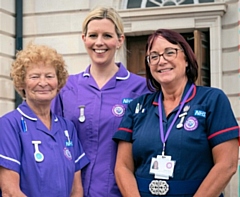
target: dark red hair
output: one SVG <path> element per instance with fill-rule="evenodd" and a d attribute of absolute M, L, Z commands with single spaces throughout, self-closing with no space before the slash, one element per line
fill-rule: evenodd
<path fill-rule="evenodd" d="M 182 35 L 172 30 L 164 29 L 159 29 L 149 36 L 146 47 L 146 56 L 147 56 L 152 47 L 153 44 L 157 37 L 161 36 L 166 39 L 170 43 L 178 45 L 182 48 L 184 53 L 186 57 L 186 61 L 188 62 L 188 65 L 186 69 L 186 75 L 189 81 L 193 83 L 197 80 L 198 74 L 198 65 L 195 54 L 190 46 Z M 149 64 L 148 66 L 147 58 L 145 58 L 145 64 L 146 72 L 147 84 L 148 88 L 152 91 L 161 90 L 161 86 L 153 77 L 150 71 Z"/>

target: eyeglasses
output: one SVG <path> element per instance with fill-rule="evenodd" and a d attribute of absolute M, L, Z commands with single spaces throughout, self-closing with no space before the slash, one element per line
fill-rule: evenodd
<path fill-rule="evenodd" d="M 155 52 L 149 53 L 151 54 L 146 57 L 147 59 L 148 64 L 152 65 L 155 66 L 153 65 L 158 65 L 159 61 L 160 61 L 160 57 L 163 56 L 163 57 L 166 61 L 170 61 L 174 60 L 177 56 L 178 49 L 179 50 L 183 51 L 183 49 L 177 48 L 176 48 L 165 48 L 164 52 L 161 54 Z"/>

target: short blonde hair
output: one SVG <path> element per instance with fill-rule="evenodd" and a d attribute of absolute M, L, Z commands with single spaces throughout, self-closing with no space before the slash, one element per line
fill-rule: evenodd
<path fill-rule="evenodd" d="M 22 50 L 17 52 L 16 56 L 16 60 L 12 63 L 12 66 L 10 75 L 13 81 L 15 89 L 19 93 L 22 98 L 25 98 L 25 93 L 23 89 L 25 83 L 26 71 L 32 64 L 33 63 L 43 62 L 51 65 L 55 68 L 58 81 L 58 91 L 65 85 L 68 75 L 68 73 L 65 62 L 61 54 L 57 53 L 57 51 L 49 46 L 30 43 L 26 48 Z"/>
<path fill-rule="evenodd" d="M 88 29 L 87 25 L 88 27 L 89 22 L 93 20 L 108 19 L 112 21 L 115 26 L 115 30 L 118 37 L 119 37 L 124 34 L 124 29 L 122 20 L 120 16 L 117 12 L 117 11 L 110 7 L 110 8 L 103 7 L 100 7 L 96 8 L 89 13 L 85 19 L 82 25 L 82 32 L 85 36 L 87 33 Z"/>

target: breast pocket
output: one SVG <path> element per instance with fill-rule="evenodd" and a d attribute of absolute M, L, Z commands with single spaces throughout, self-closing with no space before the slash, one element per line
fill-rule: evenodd
<path fill-rule="evenodd" d="M 181 121 L 182 123 L 182 130 L 187 141 L 188 140 L 194 140 L 198 141 L 202 139 L 203 136 L 206 137 L 206 122 L 207 116 L 206 107 L 201 105 L 193 105 L 189 110 L 187 113 L 188 114 L 184 117 L 180 117 L 180 121 L 177 126 L 177 128 Z M 182 119 L 184 118 L 184 122 Z"/>

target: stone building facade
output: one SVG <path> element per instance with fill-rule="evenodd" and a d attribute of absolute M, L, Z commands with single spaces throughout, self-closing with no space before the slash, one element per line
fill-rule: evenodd
<path fill-rule="evenodd" d="M 126 38 L 126 47 L 117 54 L 117 60 L 121 60 L 128 68 L 133 65 L 129 65 L 128 54 L 130 43 L 136 44 L 138 38 L 142 39 L 158 28 L 170 28 L 184 34 L 193 44 L 197 53 L 200 54 L 199 60 L 203 68 L 207 67 L 206 73 L 203 73 L 202 79 L 207 81 L 207 85 L 220 88 L 226 93 L 230 101 L 239 124 L 240 124 L 240 14 L 240 2 L 236 0 L 174 0 L 170 1 L 162 0 L 70 0 L 0 0 L 0 116 L 15 108 L 16 97 L 9 74 L 12 61 L 15 57 L 17 41 L 21 38 L 23 47 L 30 41 L 41 44 L 47 44 L 57 49 L 65 58 L 70 73 L 77 73 L 85 69 L 89 62 L 81 37 L 82 28 L 81 25 L 86 14 L 93 8 L 100 5 L 113 7 L 118 10 L 123 19 Z M 225 191 L 226 197 L 239 197 L 239 173 L 237 173 L 232 180 Z M 19 19 L 21 23 L 17 22 L 16 7 L 22 1 L 22 17 Z M 22 24 L 22 34 L 19 39 L 16 37 L 18 28 Z M 195 48 L 201 43 L 200 49 Z M 197 40 L 200 34 L 200 41 Z M 204 51 L 204 56 L 200 51 Z"/>

